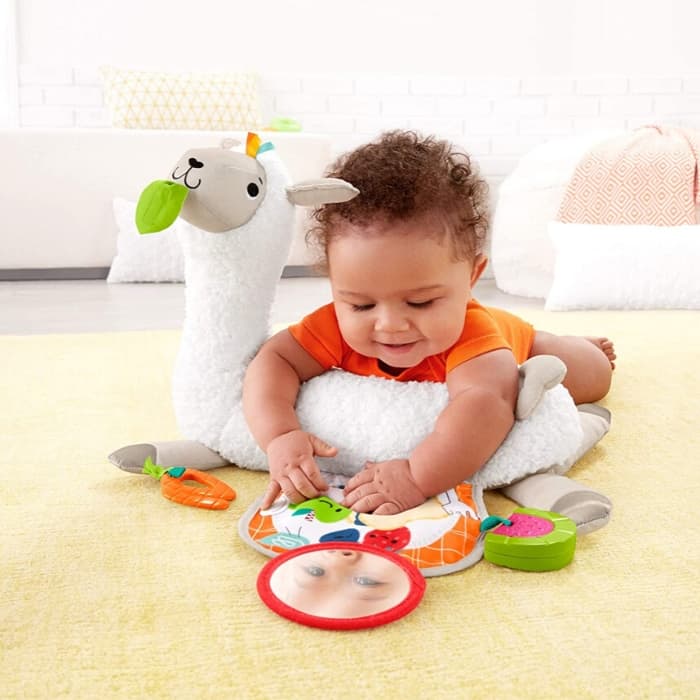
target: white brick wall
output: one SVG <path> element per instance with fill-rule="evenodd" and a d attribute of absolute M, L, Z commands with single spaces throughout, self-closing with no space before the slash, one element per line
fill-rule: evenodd
<path fill-rule="evenodd" d="M 700 128 L 700 75 L 629 75 L 552 77 L 532 76 L 493 78 L 447 76 L 293 74 L 261 75 L 262 109 L 266 120 L 276 115 L 298 119 L 306 130 L 330 134 L 336 153 L 348 149 L 389 128 L 414 128 L 458 141 L 471 151 L 489 181 L 497 183 L 511 171 L 522 154 L 545 140 L 591 129 L 628 129 L 656 121 Z M 45 66 L 23 65 L 19 69 L 20 126 L 29 127 L 109 127 L 109 116 L 104 104 L 97 66 Z"/>

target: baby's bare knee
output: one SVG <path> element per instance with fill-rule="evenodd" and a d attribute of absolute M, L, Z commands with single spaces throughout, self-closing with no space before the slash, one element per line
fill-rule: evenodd
<path fill-rule="evenodd" d="M 559 336 L 542 331 L 537 331 L 530 355 L 549 354 L 559 357 L 567 366 L 567 373 L 562 383 L 568 389 L 576 403 L 590 403 L 600 400 L 609 392 L 612 378 L 612 365 L 601 348 L 582 336 Z"/>
<path fill-rule="evenodd" d="M 555 355 L 565 361 L 565 357 L 575 350 L 577 345 L 575 336 L 565 336 L 557 335 L 544 331 L 536 330 L 529 356 L 544 355 Z"/>

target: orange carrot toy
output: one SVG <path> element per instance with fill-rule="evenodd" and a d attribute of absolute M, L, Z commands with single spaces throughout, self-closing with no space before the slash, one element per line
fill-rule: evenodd
<path fill-rule="evenodd" d="M 185 505 L 208 509 L 222 510 L 228 508 L 231 502 L 236 498 L 236 492 L 224 482 L 205 472 L 181 466 L 166 468 L 155 465 L 149 456 L 144 463 L 143 472 L 161 481 L 161 493 L 167 499 Z M 194 482 L 201 484 L 204 488 L 191 484 L 186 482 Z"/>

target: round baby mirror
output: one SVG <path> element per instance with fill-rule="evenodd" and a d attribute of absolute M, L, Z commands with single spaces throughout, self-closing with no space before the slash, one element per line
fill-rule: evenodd
<path fill-rule="evenodd" d="M 264 603 L 279 615 L 305 625 L 337 630 L 366 628 L 385 624 L 396 620 L 412 611 L 422 599 L 426 584 L 421 572 L 404 557 L 359 543 L 328 542 L 300 547 L 279 555 L 267 563 L 258 576 L 257 590 Z"/>

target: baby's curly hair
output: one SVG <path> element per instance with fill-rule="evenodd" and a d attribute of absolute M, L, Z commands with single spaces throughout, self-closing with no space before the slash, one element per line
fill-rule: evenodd
<path fill-rule="evenodd" d="M 345 222 L 362 227 L 377 221 L 392 222 L 432 216 L 443 223 L 451 239 L 455 260 L 472 260 L 480 253 L 488 231 L 488 185 L 479 175 L 469 156 L 446 141 L 411 131 L 396 130 L 382 134 L 377 140 L 361 146 L 337 159 L 326 173 L 327 177 L 341 178 L 355 186 L 361 194 L 348 202 L 323 205 L 314 210 L 312 216 L 315 221 L 306 236 L 307 241 L 318 253 L 320 270 L 327 270 L 326 255 L 329 243 L 338 235 L 339 224 Z"/>

